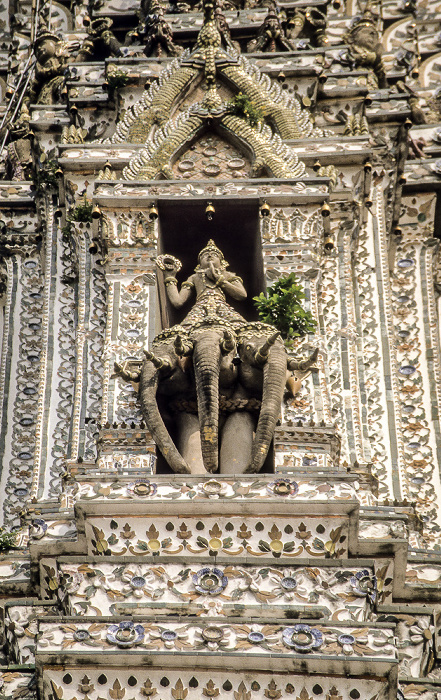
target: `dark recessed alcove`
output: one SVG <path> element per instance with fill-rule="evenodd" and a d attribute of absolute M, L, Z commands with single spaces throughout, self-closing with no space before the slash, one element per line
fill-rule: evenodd
<path fill-rule="evenodd" d="M 162 200 L 158 202 L 159 222 L 159 253 L 173 255 L 181 261 L 182 268 L 178 275 L 179 284 L 186 280 L 194 271 L 200 251 L 211 238 L 222 251 L 229 265 L 228 270 L 235 272 L 242 278 L 248 295 L 246 301 L 240 302 L 227 297 L 226 301 L 232 306 L 247 320 L 259 320 L 252 299 L 265 289 L 265 283 L 260 232 L 259 203 L 258 199 L 203 199 L 193 200 L 189 198 L 180 200 Z M 171 326 L 180 322 L 188 312 L 195 300 L 194 295 L 186 306 L 178 310 L 174 309 L 166 299 L 164 286 L 159 284 L 162 327 Z M 272 444 L 261 472 L 273 472 L 275 467 Z M 158 449 L 157 473 L 170 473 L 170 468 Z M 210 200 L 216 210 L 212 221 L 208 221 L 205 212 L 206 206 Z M 176 438 L 173 422 L 167 422 L 167 427 L 174 439 Z"/>
<path fill-rule="evenodd" d="M 259 200 L 211 199 L 215 212 L 212 221 L 208 221 L 205 211 L 209 199 L 196 201 L 189 199 L 158 202 L 159 220 L 159 252 L 172 254 L 182 262 L 182 269 L 178 275 L 179 284 L 185 281 L 194 271 L 200 251 L 211 238 L 222 251 L 229 265 L 228 270 L 235 272 L 242 278 L 248 295 L 246 301 L 238 302 L 228 297 L 226 301 L 248 320 L 258 320 L 258 315 L 251 299 L 265 289 L 259 221 Z M 177 310 L 167 303 L 168 323 L 162 309 L 163 325 L 173 325 L 180 322 L 194 303 L 193 296 L 187 307 Z M 160 293 L 161 307 L 164 307 L 164 294 Z"/>

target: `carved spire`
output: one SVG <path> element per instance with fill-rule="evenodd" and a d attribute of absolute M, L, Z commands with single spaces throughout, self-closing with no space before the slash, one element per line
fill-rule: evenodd
<path fill-rule="evenodd" d="M 229 55 L 222 47 L 222 36 L 217 25 L 215 9 L 216 0 L 203 0 L 204 22 L 198 36 L 195 49 L 192 53 L 188 60 L 184 62 L 198 67 L 203 66 L 206 83 L 206 95 L 201 105 L 202 109 L 210 112 L 218 110 L 222 104 L 221 99 L 217 92 L 216 83 L 217 62 L 221 62 L 223 66 L 227 63 L 237 63 L 237 58 Z"/>

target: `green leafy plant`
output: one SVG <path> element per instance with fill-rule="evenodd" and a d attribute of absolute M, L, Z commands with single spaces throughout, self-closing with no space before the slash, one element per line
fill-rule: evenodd
<path fill-rule="evenodd" d="M 301 286 L 297 281 L 295 274 L 291 272 L 289 276 L 279 278 L 267 291 L 266 295 L 262 293 L 253 299 L 261 320 L 274 326 L 278 329 L 287 346 L 292 346 L 294 339 L 315 331 L 316 323 L 311 313 L 303 308 L 302 301 L 305 297 Z"/>
<path fill-rule="evenodd" d="M 68 237 L 71 233 L 73 221 L 74 222 L 92 223 L 93 219 L 92 215 L 93 207 L 92 203 L 87 198 L 84 194 L 83 204 L 82 202 L 72 209 L 66 218 L 66 225 L 62 227 L 62 233 L 64 237 Z"/>
<path fill-rule="evenodd" d="M 258 123 L 263 121 L 264 117 L 263 113 L 248 96 L 239 91 L 227 104 L 227 112 L 244 119 L 252 126 L 256 126 Z"/>
<path fill-rule="evenodd" d="M 16 547 L 16 532 L 10 532 L 6 530 L 2 527 L 0 527 L 0 552 L 2 552 Z"/>
<path fill-rule="evenodd" d="M 92 222 L 92 214 L 93 206 L 91 202 L 87 198 L 84 194 L 84 199 L 82 204 L 78 204 L 75 208 L 72 209 L 70 214 L 68 218 L 72 221 L 85 222 Z"/>
<path fill-rule="evenodd" d="M 112 91 L 125 86 L 129 81 L 129 77 L 122 71 L 116 68 L 112 69 L 114 70 L 109 70 L 107 76 L 107 82 L 110 90 Z"/>
<path fill-rule="evenodd" d="M 42 191 L 50 187 L 58 187 L 58 180 L 57 173 L 58 165 L 55 160 L 48 160 L 41 169 L 36 172 L 35 177 L 35 182 L 37 191 Z"/>

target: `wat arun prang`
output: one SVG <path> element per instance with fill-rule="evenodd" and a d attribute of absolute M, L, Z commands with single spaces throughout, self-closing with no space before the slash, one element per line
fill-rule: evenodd
<path fill-rule="evenodd" d="M 93 4 L 45 2 L 2 7 L 1 234 L 2 238 L 1 481 L 3 533 L 0 572 L 4 624 L 1 691 L 5 699 L 86 700 L 194 700 L 201 698 L 327 700 L 436 700 L 441 693 L 440 628 L 441 533 L 440 484 L 439 184 L 441 174 L 440 13 L 435 2 L 346 3 L 209 3 L 102 0 Z M 252 299 L 294 272 L 304 291 L 304 308 L 315 320 L 315 330 L 287 343 L 279 328 L 260 319 Z"/>

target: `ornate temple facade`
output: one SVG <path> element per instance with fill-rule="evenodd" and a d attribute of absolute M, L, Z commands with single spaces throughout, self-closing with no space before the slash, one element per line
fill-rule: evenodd
<path fill-rule="evenodd" d="M 11 0 L 0 6 L 0 236 L 1 244 L 0 479 L 1 700 L 404 700 L 441 699 L 441 342 L 440 338 L 441 6 L 436 0 L 318 0 L 313 6 L 302 0 L 75 0 Z M 252 299 L 293 273 L 304 291 L 304 310 L 315 326 L 285 344 L 277 326 L 260 318 Z"/>

